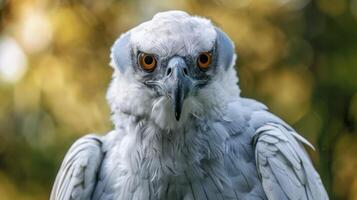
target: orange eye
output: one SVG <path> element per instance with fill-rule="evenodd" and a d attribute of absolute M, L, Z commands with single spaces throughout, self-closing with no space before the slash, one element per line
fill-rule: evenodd
<path fill-rule="evenodd" d="M 149 71 L 153 71 L 155 68 L 157 63 L 156 58 L 152 55 L 144 53 L 140 53 L 139 57 L 139 61 L 140 65 L 144 70 Z"/>
<path fill-rule="evenodd" d="M 208 68 L 212 61 L 212 57 L 211 53 L 207 52 L 202 52 L 204 53 L 201 53 L 198 57 L 197 61 L 199 68 L 203 69 L 205 69 L 203 70 L 208 69 Z"/>

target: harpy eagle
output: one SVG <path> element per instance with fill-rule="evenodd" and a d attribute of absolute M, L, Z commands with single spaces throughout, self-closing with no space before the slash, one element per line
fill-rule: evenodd
<path fill-rule="evenodd" d="M 233 199 L 248 200 L 262 199 L 277 200 L 324 200 L 328 197 L 320 178 L 303 146 L 312 146 L 308 142 L 283 121 L 268 111 L 266 106 L 254 100 L 241 97 L 234 65 L 236 58 L 233 43 L 226 34 L 207 19 L 190 15 L 181 11 L 169 11 L 156 14 L 152 19 L 133 28 L 119 37 L 111 49 L 111 66 L 115 69 L 107 96 L 111 109 L 115 129 L 104 136 L 88 135 L 76 140 L 66 155 L 55 180 L 50 199 L 55 200 L 79 199 L 84 200 L 207 200 Z"/>

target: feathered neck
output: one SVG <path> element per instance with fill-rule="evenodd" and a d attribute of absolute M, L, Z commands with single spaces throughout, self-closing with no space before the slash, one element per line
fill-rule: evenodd
<path fill-rule="evenodd" d="M 119 146 L 123 156 L 122 160 L 126 160 L 130 165 L 131 173 L 137 173 L 148 178 L 152 181 L 165 179 L 171 176 L 177 176 L 182 175 L 189 170 L 193 171 L 195 176 L 203 177 L 201 166 L 202 161 L 222 163 L 224 148 L 224 142 L 229 135 L 221 123 L 198 119 L 193 117 L 183 126 L 173 130 L 164 130 L 151 121 L 143 118 L 123 113 L 119 116 L 121 118 L 121 122 L 117 124 L 117 135 L 121 138 Z"/>

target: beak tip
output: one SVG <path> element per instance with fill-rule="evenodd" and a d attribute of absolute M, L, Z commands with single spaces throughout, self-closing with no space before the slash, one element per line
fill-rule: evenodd
<path fill-rule="evenodd" d="M 180 113 L 176 112 L 175 113 L 175 117 L 178 122 L 180 119 Z"/>

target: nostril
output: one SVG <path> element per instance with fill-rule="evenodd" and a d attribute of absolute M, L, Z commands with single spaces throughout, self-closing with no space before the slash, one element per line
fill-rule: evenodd
<path fill-rule="evenodd" d="M 186 76 L 188 75 L 188 72 L 187 68 L 184 68 L 183 71 Z"/>
<path fill-rule="evenodd" d="M 169 76 L 171 74 L 172 70 L 171 68 L 168 68 L 166 75 Z"/>

